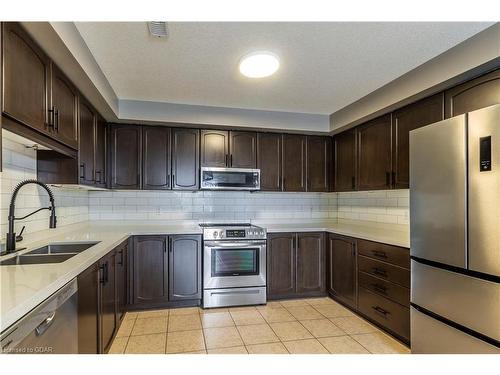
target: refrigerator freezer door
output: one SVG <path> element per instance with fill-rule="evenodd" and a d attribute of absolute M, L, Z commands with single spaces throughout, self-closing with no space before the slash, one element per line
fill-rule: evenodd
<path fill-rule="evenodd" d="M 418 257 L 459 267 L 466 268 L 466 125 L 466 115 L 462 115 L 414 130 L 410 132 L 410 233 L 411 255 Z"/>
<path fill-rule="evenodd" d="M 500 104 L 469 113 L 468 121 L 469 169 L 469 237 L 468 251 L 469 269 L 492 275 L 500 276 Z"/>
<path fill-rule="evenodd" d="M 500 354 L 500 349 L 488 343 L 445 324 L 420 312 L 412 307 L 410 310 L 411 320 L 411 329 L 412 335 L 411 350 L 412 354 Z"/>
<path fill-rule="evenodd" d="M 412 280 L 411 287 L 411 302 L 440 316 L 499 342 L 500 340 L 500 284 L 493 282 L 430 266 L 412 260 L 411 265 Z M 414 332 L 412 330 L 412 342 Z"/>

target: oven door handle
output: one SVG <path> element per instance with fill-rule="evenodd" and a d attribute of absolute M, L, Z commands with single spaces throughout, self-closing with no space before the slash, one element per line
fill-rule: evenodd
<path fill-rule="evenodd" d="M 218 291 L 210 292 L 210 295 L 226 295 L 245 294 L 260 294 L 260 291 L 258 290 L 249 290 L 243 291 L 233 290 L 231 291 Z"/>
<path fill-rule="evenodd" d="M 264 239 L 263 241 L 241 242 L 205 242 L 204 245 L 207 248 L 233 248 L 252 247 L 257 247 L 261 246 L 266 245 L 266 241 Z"/>

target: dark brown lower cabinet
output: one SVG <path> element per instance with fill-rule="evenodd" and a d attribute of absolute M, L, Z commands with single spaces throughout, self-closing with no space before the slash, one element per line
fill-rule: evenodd
<path fill-rule="evenodd" d="M 168 260 L 169 266 L 169 301 L 190 300 L 201 299 L 202 293 L 202 243 L 201 236 L 197 235 L 187 236 L 189 235 L 176 235 L 169 237 L 169 256 Z"/>
<path fill-rule="evenodd" d="M 268 235 L 267 250 L 267 295 L 268 299 L 277 299 L 295 297 L 318 296 L 325 294 L 325 248 L 324 233 L 315 233 L 273 233 Z"/>
<path fill-rule="evenodd" d="M 102 353 L 107 353 L 111 345 L 117 329 L 116 281 L 116 251 L 114 249 L 99 261 L 100 280 L 100 313 L 99 326 L 100 348 Z"/>
<path fill-rule="evenodd" d="M 78 289 L 78 353 L 83 354 L 95 354 L 99 353 L 98 331 L 99 319 L 99 268 L 98 263 L 95 263 L 79 275 L 77 279 Z"/>
<path fill-rule="evenodd" d="M 347 237 L 330 234 L 328 239 L 327 262 L 327 286 L 329 294 L 342 302 L 352 308 L 356 308 L 356 243 L 354 239 Z"/>
<path fill-rule="evenodd" d="M 160 236 L 138 236 L 134 237 L 132 264 L 133 273 L 132 290 L 133 288 L 132 308 L 139 309 L 154 307 L 163 307 L 194 305 L 200 305 L 202 290 L 202 240 L 200 235 L 164 235 Z"/>

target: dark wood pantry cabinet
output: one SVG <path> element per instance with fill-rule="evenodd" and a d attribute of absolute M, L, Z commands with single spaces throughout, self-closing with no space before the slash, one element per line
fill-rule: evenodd
<path fill-rule="evenodd" d="M 305 192 L 307 189 L 306 183 L 307 175 L 307 136 L 303 135 L 289 134 L 283 134 L 282 157 L 283 191 L 288 191 Z"/>
<path fill-rule="evenodd" d="M 142 188 L 149 190 L 166 190 L 171 188 L 171 129 L 166 127 L 158 126 L 143 126 L 142 129 Z"/>
<path fill-rule="evenodd" d="M 198 129 L 184 128 L 173 128 L 172 133 L 172 190 L 197 190 L 199 187 L 199 136 L 200 132 Z"/>
<path fill-rule="evenodd" d="M 307 172 L 307 191 L 316 192 L 328 192 L 330 189 L 331 165 L 332 153 L 332 142 L 330 137 L 318 136 L 307 136 L 307 164 L 306 168 Z"/>
<path fill-rule="evenodd" d="M 392 123 L 391 114 L 382 116 L 360 126 L 356 129 L 357 135 L 357 186 L 359 190 L 366 190 L 389 189 L 392 187 L 391 177 L 392 175 L 392 143 L 391 139 L 392 129 Z"/>
<path fill-rule="evenodd" d="M 282 152 L 282 134 L 278 133 L 257 133 L 257 168 L 260 169 L 261 175 L 261 190 L 266 191 L 282 191 L 282 160 L 281 156 Z"/>
<path fill-rule="evenodd" d="M 334 191 L 342 192 L 343 191 L 351 191 L 356 190 L 356 129 L 351 129 L 334 136 L 334 182 L 333 180 L 334 187 Z"/>
<path fill-rule="evenodd" d="M 325 294 L 325 246 L 324 233 L 320 232 L 314 232 L 310 233 L 274 233 L 268 234 L 267 247 L 267 293 L 268 299 L 276 299 L 296 297 L 315 296 L 320 296 Z"/>
<path fill-rule="evenodd" d="M 141 127 L 136 125 L 126 125 L 112 124 L 110 130 L 110 160 L 111 168 L 110 172 L 111 176 L 110 187 L 114 189 L 141 189 L 141 169 L 142 159 L 141 155 L 142 135 Z"/>
<path fill-rule="evenodd" d="M 356 243 L 354 239 L 347 237 L 332 234 L 328 234 L 328 241 L 326 261 L 327 265 L 327 289 L 329 294 L 342 302 L 352 308 L 356 308 L 357 304 L 356 285 L 357 270 L 356 263 Z"/>

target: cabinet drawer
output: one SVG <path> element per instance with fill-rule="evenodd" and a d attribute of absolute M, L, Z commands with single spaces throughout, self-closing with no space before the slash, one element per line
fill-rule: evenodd
<path fill-rule="evenodd" d="M 359 270 L 377 277 L 403 286 L 409 288 L 410 286 L 410 271 L 406 269 L 383 262 L 377 260 L 362 256 L 358 256 L 358 268 Z"/>
<path fill-rule="evenodd" d="M 409 307 L 410 293 L 409 289 L 401 286 L 375 277 L 363 272 L 358 272 L 358 283 L 360 287 L 364 287 L 372 292 L 376 293 L 402 305 Z"/>
<path fill-rule="evenodd" d="M 410 316 L 409 309 L 365 289 L 360 286 L 358 293 L 358 307 L 359 311 L 386 328 L 407 340 L 410 340 Z"/>
<path fill-rule="evenodd" d="M 369 241 L 358 239 L 358 253 L 367 257 L 373 258 L 402 267 L 409 269 L 410 267 L 410 254 L 409 249 L 384 244 L 376 242 Z"/>

